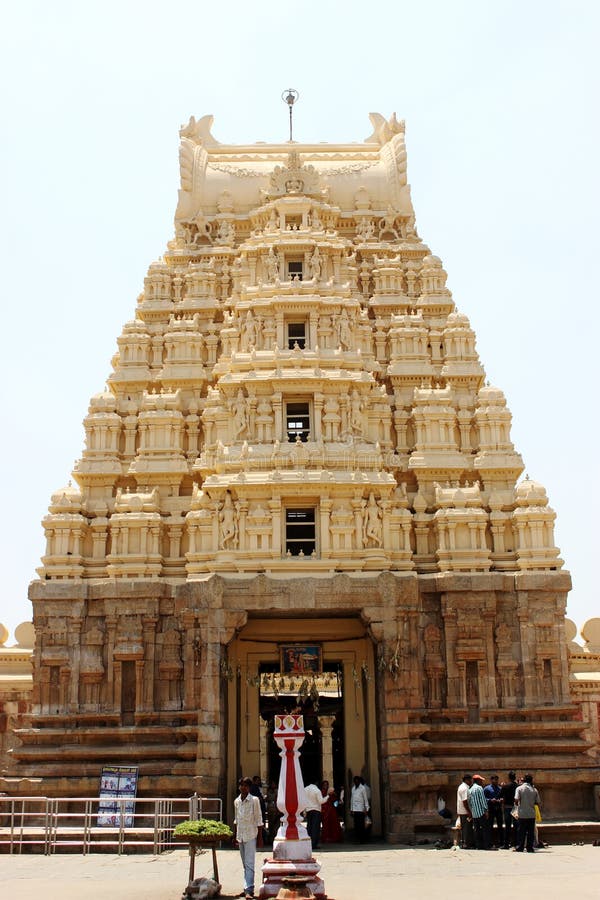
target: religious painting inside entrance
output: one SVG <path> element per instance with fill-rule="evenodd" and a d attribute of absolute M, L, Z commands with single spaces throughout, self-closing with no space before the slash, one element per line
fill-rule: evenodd
<path fill-rule="evenodd" d="M 317 674 L 322 672 L 322 650 L 320 645 L 316 644 L 284 644 L 280 646 L 280 658 L 281 672 L 284 674 Z"/>

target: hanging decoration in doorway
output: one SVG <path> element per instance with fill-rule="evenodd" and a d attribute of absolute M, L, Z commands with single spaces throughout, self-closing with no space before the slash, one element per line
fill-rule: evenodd
<path fill-rule="evenodd" d="M 327 672 L 320 675 L 310 676 L 305 678 L 297 675 L 290 675 L 277 673 L 263 673 L 260 677 L 260 691 L 262 696 L 273 696 L 276 700 L 280 697 L 295 697 L 296 705 L 300 706 L 311 700 L 315 711 L 319 708 L 320 697 L 340 697 L 342 694 L 340 672 Z"/>

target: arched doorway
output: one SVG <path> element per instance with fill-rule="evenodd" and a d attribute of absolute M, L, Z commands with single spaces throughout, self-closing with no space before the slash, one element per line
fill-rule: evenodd
<path fill-rule="evenodd" d="M 279 761 L 272 735 L 272 723 L 275 712 L 290 711 L 299 706 L 305 717 L 306 741 L 300 757 L 305 784 L 328 779 L 337 790 L 343 787 L 348 798 L 352 775 L 361 774 L 372 787 L 373 833 L 381 833 L 381 812 L 376 726 L 374 647 L 365 626 L 358 618 L 258 618 L 251 618 L 228 647 L 227 730 L 227 804 L 231 809 L 239 776 L 260 774 L 263 781 L 279 778 Z M 286 671 L 282 653 L 290 646 L 297 648 L 300 655 L 320 654 L 319 673 Z"/>

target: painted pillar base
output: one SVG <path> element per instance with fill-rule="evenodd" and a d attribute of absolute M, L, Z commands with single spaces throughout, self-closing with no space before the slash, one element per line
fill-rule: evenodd
<path fill-rule="evenodd" d="M 301 825 L 298 830 L 300 836 L 299 840 L 285 839 L 280 840 L 276 837 L 273 843 L 273 860 L 288 860 L 297 861 L 310 860 L 312 857 L 312 843 L 304 828 Z"/>
<path fill-rule="evenodd" d="M 320 862 L 313 858 L 303 859 L 273 858 L 266 860 L 262 868 L 263 877 L 264 881 L 259 890 L 258 896 L 259 900 L 276 897 L 283 885 L 283 880 L 290 876 L 298 876 L 308 878 L 307 885 L 317 900 L 326 900 L 324 882 L 318 875 L 321 868 Z M 310 850 L 310 840 L 308 844 Z"/>

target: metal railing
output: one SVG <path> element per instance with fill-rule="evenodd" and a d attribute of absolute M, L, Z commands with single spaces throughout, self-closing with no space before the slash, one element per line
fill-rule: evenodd
<path fill-rule="evenodd" d="M 96 850 L 115 850 L 120 855 L 130 849 L 146 850 L 156 855 L 173 846 L 173 829 L 182 820 L 202 818 L 222 819 L 222 802 L 220 798 L 203 798 L 195 794 L 185 798 L 120 798 L 110 799 L 114 807 L 111 824 L 98 825 L 98 816 L 105 818 L 106 799 L 79 797 L 66 798 L 30 797 L 0 797 L 0 853 L 8 846 L 8 853 L 39 852 L 49 855 L 59 850 L 87 853 Z"/>

